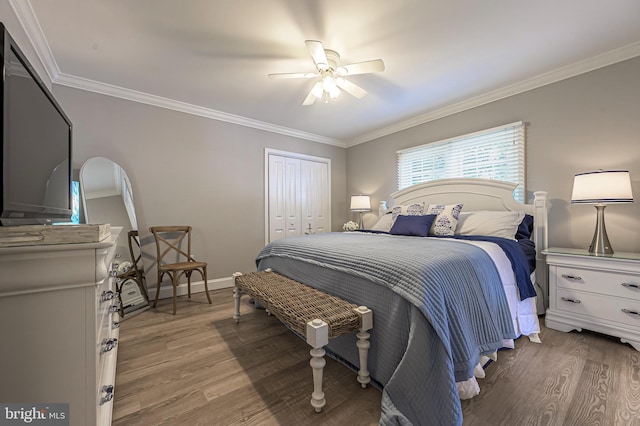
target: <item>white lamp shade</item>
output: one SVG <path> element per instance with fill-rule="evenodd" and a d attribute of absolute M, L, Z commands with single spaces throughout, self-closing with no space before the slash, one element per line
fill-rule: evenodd
<path fill-rule="evenodd" d="M 351 211 L 371 211 L 370 197 L 367 195 L 352 195 L 351 200 L 350 207 Z"/>
<path fill-rule="evenodd" d="M 598 171 L 579 174 L 575 175 L 571 200 L 572 203 L 602 204 L 617 203 L 624 203 L 633 202 L 633 198 L 631 184 L 630 175 L 628 171 L 613 170 L 615 171 Z"/>

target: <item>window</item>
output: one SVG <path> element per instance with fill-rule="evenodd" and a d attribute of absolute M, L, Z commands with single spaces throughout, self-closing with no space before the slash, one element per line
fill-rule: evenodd
<path fill-rule="evenodd" d="M 514 190 L 514 199 L 524 203 L 525 179 L 525 134 L 523 121 L 506 125 L 398 151 L 398 190 L 412 185 L 433 180 L 448 178 L 485 178 L 518 183 L 518 187 Z"/>

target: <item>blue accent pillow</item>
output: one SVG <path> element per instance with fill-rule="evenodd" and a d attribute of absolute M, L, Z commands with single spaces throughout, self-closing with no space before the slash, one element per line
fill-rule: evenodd
<path fill-rule="evenodd" d="M 517 240 L 526 239 L 530 239 L 531 235 L 533 231 L 534 218 L 532 215 L 526 214 L 521 223 L 519 225 L 515 237 Z"/>
<path fill-rule="evenodd" d="M 426 237 L 437 215 L 433 214 L 429 215 L 422 215 L 416 216 L 398 215 L 390 231 L 390 234 L 397 235 L 413 236 Z"/>

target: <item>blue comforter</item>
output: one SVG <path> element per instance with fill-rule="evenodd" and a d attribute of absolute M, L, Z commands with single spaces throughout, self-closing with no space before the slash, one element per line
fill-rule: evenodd
<path fill-rule="evenodd" d="M 280 239 L 266 246 L 257 257 L 258 269 L 270 268 L 299 281 L 373 309 L 374 319 L 370 357 L 371 376 L 383 389 L 381 424 L 440 424 L 453 425 L 462 423 L 461 407 L 454 382 L 469 379 L 481 355 L 501 348 L 503 339 L 515 337 L 504 292 L 497 269 L 486 252 L 475 246 L 462 242 L 439 239 L 353 233 L 331 233 L 304 237 Z M 354 356 L 355 346 L 339 339 L 332 340 L 328 349 L 347 364 L 358 365 Z"/>

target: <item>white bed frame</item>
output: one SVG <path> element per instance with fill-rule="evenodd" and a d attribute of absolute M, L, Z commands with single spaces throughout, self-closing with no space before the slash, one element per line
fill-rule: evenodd
<path fill-rule="evenodd" d="M 548 303 L 548 275 L 546 262 L 542 251 L 548 247 L 548 214 L 549 204 L 547 198 L 547 192 L 541 191 L 534 192 L 534 204 L 523 204 L 513 199 L 513 191 L 518 184 L 486 179 L 443 179 L 414 185 L 391 194 L 393 205 L 403 205 L 422 202 L 426 204 L 452 204 L 463 203 L 463 212 L 478 211 L 521 211 L 534 216 L 534 229 L 532 237 L 536 247 L 536 274 L 535 286 L 538 293 L 537 304 L 538 315 L 544 313 Z"/>

